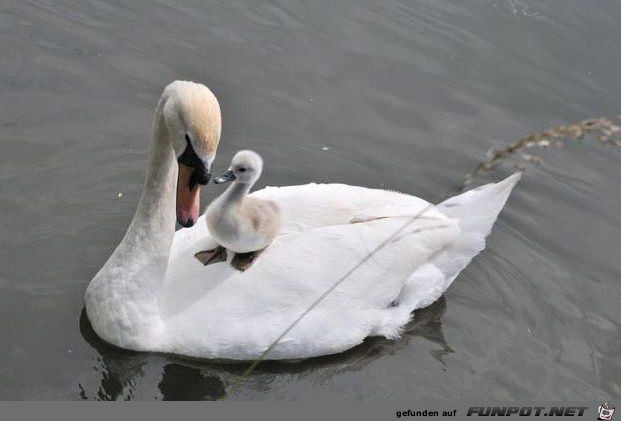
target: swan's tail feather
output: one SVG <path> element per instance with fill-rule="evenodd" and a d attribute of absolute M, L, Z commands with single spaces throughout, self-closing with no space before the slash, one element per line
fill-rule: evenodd
<path fill-rule="evenodd" d="M 448 288 L 454 279 L 485 246 L 485 239 L 505 204 L 512 190 L 521 177 L 520 171 L 497 183 L 484 185 L 456 196 L 452 197 L 437 205 L 436 209 L 449 217 L 459 220 L 460 234 L 456 240 L 440 252 L 429 262 L 418 268 L 409 278 L 400 295 L 400 301 L 412 311 L 429 305 L 439 298 Z"/>
<path fill-rule="evenodd" d="M 522 176 L 522 172 L 517 172 L 497 183 L 492 183 L 481 186 L 456 196 L 454 196 L 436 205 L 436 209 L 449 217 L 459 219 L 462 232 L 474 232 L 483 233 L 485 237 L 490 231 L 498 215 L 504 206 L 512 190 Z"/>

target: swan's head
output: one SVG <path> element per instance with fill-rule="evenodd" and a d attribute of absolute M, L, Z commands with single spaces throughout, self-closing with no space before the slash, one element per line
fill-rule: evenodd
<path fill-rule="evenodd" d="M 234 181 L 237 183 L 250 184 L 254 184 L 261 175 L 263 167 L 263 161 L 259 154 L 253 151 L 247 150 L 243 150 L 236 153 L 231 162 L 229 169 L 224 173 L 214 179 L 214 184 L 222 184 L 230 181 Z"/>
<path fill-rule="evenodd" d="M 175 81 L 165 88 L 160 100 L 161 118 L 167 135 L 165 137 L 171 144 L 176 156 L 178 164 L 177 203 L 176 208 L 178 222 L 185 227 L 192 226 L 198 219 L 200 205 L 199 186 L 207 184 L 210 180 L 212 163 L 215 157 L 221 133 L 221 114 L 219 104 L 213 93 L 205 86 L 198 83 L 183 81 Z"/>

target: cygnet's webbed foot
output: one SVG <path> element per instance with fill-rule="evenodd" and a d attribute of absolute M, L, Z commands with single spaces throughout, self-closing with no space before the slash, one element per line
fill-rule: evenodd
<path fill-rule="evenodd" d="M 251 252 L 245 253 L 236 253 L 234 257 L 231 262 L 231 266 L 240 271 L 244 271 L 251 267 L 255 261 L 257 257 L 263 250 Z"/>
<path fill-rule="evenodd" d="M 219 246 L 214 249 L 197 252 L 194 256 L 205 266 L 216 263 L 223 262 L 227 261 L 227 253 L 225 248 Z"/>

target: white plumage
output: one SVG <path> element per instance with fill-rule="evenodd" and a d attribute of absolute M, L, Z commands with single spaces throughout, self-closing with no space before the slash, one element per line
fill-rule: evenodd
<path fill-rule="evenodd" d="M 400 330 L 409 320 L 412 311 L 430 304 L 442 295 L 455 277 L 485 245 L 485 238 L 520 175 L 516 174 L 499 183 L 487 185 L 448 200 L 435 207 L 418 198 L 398 193 L 337 184 L 296 186 L 265 189 L 252 194 L 277 202 L 283 213 L 283 231 L 247 272 L 239 272 L 225 263 L 204 266 L 192 256 L 195 252 L 214 247 L 202 217 L 195 226 L 175 233 L 166 275 L 152 280 L 154 284 L 163 283 L 163 287 L 143 290 L 142 294 L 157 293 L 158 321 L 150 326 L 151 334 L 134 343 L 135 333 L 129 329 L 115 343 L 120 346 L 140 350 L 167 352 L 197 357 L 244 360 L 256 358 L 320 295 L 378 245 L 424 209 L 429 208 L 402 233 L 357 270 L 301 321 L 267 356 L 271 359 L 303 358 L 342 352 L 360 343 L 368 336 L 398 337 Z M 119 291 L 118 300 L 132 300 Z M 350 223 L 364 215 L 366 222 Z"/>
<path fill-rule="evenodd" d="M 204 266 L 193 257 L 196 252 L 217 247 L 208 233 L 203 215 L 192 228 L 175 232 L 175 199 L 185 222 L 192 218 L 197 205 L 179 207 L 179 200 L 197 200 L 196 185 L 188 189 L 175 161 L 191 147 L 200 161 L 209 165 L 215 154 L 220 132 L 220 113 L 216 98 L 205 86 L 187 82 L 175 82 L 165 89 L 159 103 L 154 128 L 154 142 L 145 186 L 133 220 L 119 246 L 89 284 L 85 298 L 86 311 L 94 329 L 101 338 L 117 346 L 134 350 L 173 353 L 194 357 L 241 360 L 256 359 L 315 300 L 384 241 L 419 214 L 415 220 L 346 279 L 282 339 L 267 356 L 268 360 L 304 358 L 342 352 L 362 342 L 367 336 L 397 337 L 415 309 L 427 306 L 441 296 L 461 270 L 485 247 L 485 238 L 521 174 L 514 174 L 501 182 L 480 187 L 433 206 L 422 199 L 399 193 L 338 184 L 315 184 L 264 189 L 249 195 L 274 201 L 280 209 L 283 223 L 279 234 L 248 270 L 240 273 L 225 262 Z M 179 188 L 185 188 L 187 194 L 178 196 Z"/>

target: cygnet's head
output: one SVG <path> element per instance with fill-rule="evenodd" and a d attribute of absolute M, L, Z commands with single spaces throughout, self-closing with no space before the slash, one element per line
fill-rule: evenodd
<path fill-rule="evenodd" d="M 263 161 L 259 154 L 253 151 L 247 150 L 243 150 L 236 153 L 231 162 L 229 170 L 214 179 L 214 184 L 222 184 L 231 181 L 244 184 L 254 184 L 261 175 L 263 167 Z"/>

